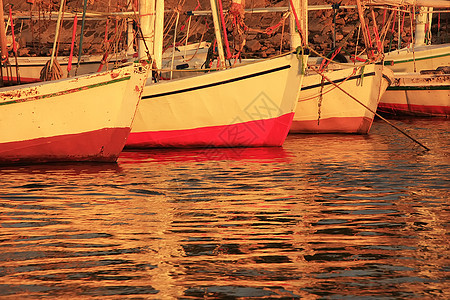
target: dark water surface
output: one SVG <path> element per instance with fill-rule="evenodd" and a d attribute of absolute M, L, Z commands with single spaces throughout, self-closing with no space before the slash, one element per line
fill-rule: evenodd
<path fill-rule="evenodd" d="M 450 121 L 444 120 L 392 121 L 432 149 L 428 153 L 378 119 L 368 136 L 348 135 L 290 135 L 282 148 L 127 151 L 122 154 L 117 164 L 93 164 L 45 165 L 0 168 L 0 297 L 15 299 L 31 298 L 83 298 L 96 297 L 100 299 L 144 298 L 161 299 L 217 298 L 350 299 L 450 299 L 450 260 L 449 256 L 450 194 Z"/>

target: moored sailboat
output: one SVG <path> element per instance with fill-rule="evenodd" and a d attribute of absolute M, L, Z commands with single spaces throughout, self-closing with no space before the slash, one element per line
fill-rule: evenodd
<path fill-rule="evenodd" d="M 295 133 L 346 133 L 367 134 L 371 127 L 380 98 L 390 84 L 393 78 L 393 73 L 387 68 L 380 65 L 370 64 L 363 67 L 351 67 L 325 71 L 322 73 L 341 88 L 338 88 L 326 80 L 324 80 L 320 74 L 310 74 L 304 77 L 302 89 L 294 118 L 290 132 Z M 347 93 L 356 96 L 361 103 L 359 103 L 350 97 Z"/>
<path fill-rule="evenodd" d="M 20 8 L 14 8 L 10 5 L 7 31 L 10 38 L 9 46 L 14 49 L 4 63 L 10 66 L 11 72 L 3 72 L 1 79 L 8 84 L 20 84 L 43 81 L 42 72 L 49 60 L 50 51 L 55 68 L 54 77 L 58 79 L 79 75 L 109 70 L 126 62 L 130 62 L 134 60 L 132 23 L 127 21 L 126 16 L 132 17 L 131 13 L 122 12 L 100 13 L 86 13 L 88 5 L 86 0 L 83 10 L 82 21 L 78 23 L 78 8 L 68 8 L 65 0 L 60 2 L 60 11 L 55 11 L 55 5 L 45 6 L 37 2 L 29 1 L 30 5 L 29 11 L 24 11 L 23 4 L 14 5 Z M 93 34 L 92 28 L 100 22 L 106 20 L 104 38 L 97 37 L 97 33 Z M 109 25 L 111 16 L 115 16 L 116 21 L 114 26 Z M 76 42 L 77 32 L 81 24 L 80 41 Z M 53 39 L 53 50 L 48 48 Z M 53 26 L 54 19 L 57 19 L 57 25 Z M 77 56 L 74 52 L 77 47 L 79 51 Z M 44 19 L 41 18 L 41 14 L 48 16 Z M 121 10 L 117 6 L 114 10 Z M 111 33 L 111 26 L 115 32 Z M 127 37 L 125 31 L 128 26 Z M 90 26 L 85 25 L 91 22 Z M 35 10 L 39 7 L 39 12 Z"/>
<path fill-rule="evenodd" d="M 69 79 L 54 80 L 0 88 L 0 157 L 0 164 L 91 161 L 96 162 L 112 162 L 116 161 L 126 142 L 149 71 L 149 65 L 145 61 L 125 65 L 117 69 L 89 75 L 82 75 Z M 0 0 L 0 51 L 2 59 L 2 74 L 4 65 L 7 61 L 6 36 L 3 21 L 3 1 Z M 55 51 L 53 51 L 46 78 L 52 78 Z M 63 1 L 60 6 L 60 16 L 62 15 Z M 61 18 L 58 18 L 58 26 Z"/>
<path fill-rule="evenodd" d="M 433 70 L 443 66 L 450 66 L 450 44 L 438 44 L 434 45 L 420 44 L 397 50 L 386 53 L 384 59 L 384 65 L 388 67 L 393 71 L 397 73 L 409 73 L 420 72 L 420 70 Z"/>
<path fill-rule="evenodd" d="M 131 133 L 127 141 L 127 147 L 225 147 L 248 146 L 281 146 L 287 136 L 292 120 L 303 76 L 300 72 L 301 62 L 292 53 L 281 57 L 248 64 L 229 69 L 192 77 L 168 81 L 146 86 L 142 98 Z"/>
<path fill-rule="evenodd" d="M 17 60 L 10 57 L 9 62 L 13 72 L 12 72 L 11 76 L 7 76 L 7 74 L 3 74 L 3 81 L 15 84 L 19 82 L 23 84 L 28 83 L 38 82 L 42 81 L 41 76 L 41 72 L 50 58 L 46 57 L 17 57 Z M 69 56 L 60 56 L 55 59 L 60 67 L 60 74 L 61 78 L 67 78 L 71 76 L 74 76 L 75 72 L 80 75 L 94 73 L 98 71 L 102 63 L 103 55 L 83 55 L 80 59 L 80 63 L 76 70 L 68 71 L 67 69 L 69 62 Z M 122 54 L 120 59 L 108 61 L 103 69 L 108 70 L 112 69 L 117 65 L 119 65 L 131 59 L 133 57 Z M 16 73 L 17 68 L 19 68 L 18 77 Z"/>
<path fill-rule="evenodd" d="M 291 124 L 303 77 L 301 67 L 308 55 L 297 57 L 292 53 L 278 57 L 256 62 L 186 78 L 175 79 L 146 85 L 126 147 L 135 148 L 164 147 L 231 147 L 254 146 L 281 146 L 286 138 Z M 219 53 L 221 37 L 218 28 L 217 13 L 214 0 L 211 3 L 216 31 Z M 156 49 L 149 42 L 148 49 Z M 158 41 L 158 32 L 155 32 L 155 41 Z M 146 10 L 142 17 L 150 14 Z M 158 7 L 156 2 L 152 7 Z M 145 33 L 144 36 L 153 36 Z"/>
<path fill-rule="evenodd" d="M 421 74 L 413 73 L 396 73 L 393 83 L 389 88 L 386 94 L 382 99 L 378 108 L 379 113 L 386 115 L 397 116 L 439 117 L 450 118 L 450 71 L 446 73 L 444 68 L 442 71 L 438 70 L 431 72 L 422 72 Z"/>
<path fill-rule="evenodd" d="M 344 133 L 367 134 L 371 127 L 380 98 L 392 80 L 393 76 L 392 71 L 375 62 L 362 65 L 340 64 L 331 64 L 328 69 L 320 70 L 320 66 L 313 64 L 309 65 L 308 72 L 305 76 L 290 132 L 295 133 Z M 307 0 L 297 0 L 297 9 L 306 12 Z M 294 47 L 299 43 L 295 38 L 290 40 Z M 303 31 L 307 38 L 307 28 Z M 359 102 L 355 101 L 352 96 L 358 98 Z M 299 6 L 301 1 L 303 9 Z M 337 84 L 339 88 L 332 84 Z"/>
<path fill-rule="evenodd" d="M 65 161 L 76 162 L 80 161 L 111 162 L 116 161 L 125 144 L 127 138 L 129 134 L 139 100 L 150 68 L 142 63 L 136 63 L 117 69 L 89 75 L 85 75 L 67 79 L 0 88 L 0 124 L 0 164 L 33 163 Z"/>
<path fill-rule="evenodd" d="M 378 108 L 378 112 L 384 115 L 397 116 L 440 117 L 450 118 L 450 44 L 444 44 L 430 45 L 425 42 L 426 33 L 425 27 L 431 28 L 431 14 L 432 10 L 428 7 L 420 7 L 416 16 L 416 30 L 414 34 L 414 42 L 409 47 L 387 53 L 385 56 L 385 64 L 389 66 L 394 72 L 395 79 L 381 99 Z M 450 8 L 450 1 L 430 1 L 421 3 L 424 5 L 445 8 Z"/>

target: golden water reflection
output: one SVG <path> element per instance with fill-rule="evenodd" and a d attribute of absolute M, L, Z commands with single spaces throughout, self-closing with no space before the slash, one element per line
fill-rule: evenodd
<path fill-rule="evenodd" d="M 14 298 L 65 297 L 184 299 L 195 298 L 304 298 L 389 297 L 450 298 L 448 286 L 449 268 L 448 228 L 449 224 L 448 157 L 445 151 L 422 154 L 403 141 L 385 140 L 382 129 L 370 136 L 290 136 L 283 148 L 204 150 L 155 150 L 123 153 L 117 165 L 52 165 L 1 169 L 0 212 L 0 296 Z M 439 140 L 430 139 L 428 143 L 442 150 Z"/>

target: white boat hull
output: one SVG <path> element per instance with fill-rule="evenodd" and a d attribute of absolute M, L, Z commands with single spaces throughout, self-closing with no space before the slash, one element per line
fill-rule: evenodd
<path fill-rule="evenodd" d="M 175 49 L 175 54 L 170 47 L 163 55 L 162 77 L 166 78 L 170 78 L 171 74 L 170 69 L 181 70 L 172 72 L 172 77 L 177 78 L 186 76 L 190 76 L 192 72 L 183 72 L 182 69 L 201 69 L 205 61 L 209 43 L 204 42 L 199 44 L 190 44 L 187 46 L 180 46 Z M 79 67 L 77 69 L 77 58 L 74 58 L 72 64 L 72 70 L 68 73 L 67 68 L 69 61 L 69 56 L 61 56 L 57 58 L 58 63 L 61 69 L 61 78 L 73 77 L 75 74 L 80 75 L 94 73 L 99 71 L 103 71 L 112 69 L 118 64 L 133 60 L 133 55 L 122 53 L 111 55 L 108 62 L 101 66 L 103 55 L 82 55 Z M 27 83 L 37 82 L 41 81 L 40 76 L 41 71 L 49 60 L 49 57 L 18 57 L 17 60 L 20 81 L 22 84 Z M 11 77 L 8 78 L 6 73 L 2 74 L 4 82 L 18 83 L 17 75 L 16 62 L 15 58 L 9 58 L 9 62 L 11 66 Z M 172 63 L 172 53 L 173 55 L 173 66 Z"/>
<path fill-rule="evenodd" d="M 438 45 L 422 45 L 418 46 L 413 49 L 412 47 L 388 53 L 385 57 L 385 65 L 388 65 L 395 73 L 395 79 L 380 101 L 378 112 L 385 115 L 398 116 L 443 117 L 450 117 L 449 107 L 450 95 L 449 93 L 450 79 L 450 74 L 420 74 L 426 70 L 435 70 L 440 67 L 448 68 L 450 65 L 450 44 L 440 44 Z"/>
<path fill-rule="evenodd" d="M 74 77 L 76 72 L 77 75 L 81 75 L 93 73 L 100 71 L 104 71 L 113 69 L 115 65 L 126 62 L 131 57 L 127 57 L 125 54 L 121 54 L 114 57 L 122 57 L 110 61 L 101 67 L 102 55 L 90 55 L 82 56 L 79 67 L 77 69 L 77 59 L 74 57 L 72 64 L 72 70 L 68 73 L 67 68 L 69 61 L 69 57 L 65 56 L 58 57 L 57 59 L 61 72 L 61 78 Z M 19 78 L 21 84 L 41 81 L 40 76 L 41 71 L 49 60 L 49 57 L 18 57 L 17 60 Z M 11 66 L 11 73 L 9 78 L 5 72 L 3 74 L 3 81 L 6 82 L 18 83 L 16 63 L 15 58 L 9 58 L 9 62 Z"/>
<path fill-rule="evenodd" d="M 406 72 L 419 72 L 422 70 L 434 70 L 439 67 L 450 66 L 450 44 L 439 44 L 437 45 L 422 45 L 414 47 L 404 48 L 386 53 L 384 59 L 384 64 L 396 73 L 399 72 L 405 73 Z"/>
<path fill-rule="evenodd" d="M 373 64 L 365 66 L 363 77 L 360 70 L 349 68 L 327 71 L 323 74 L 345 91 L 360 101 L 364 106 L 353 99 L 341 90 L 326 80 L 322 81 L 322 76 L 318 74 L 312 74 L 305 76 L 290 133 L 348 133 L 367 134 L 369 131 L 373 122 L 374 114 L 370 110 L 375 112 L 381 96 L 389 85 L 393 77 L 393 73 L 388 68 Z"/>
<path fill-rule="evenodd" d="M 138 109 L 133 127 L 126 146 L 136 148 L 161 147 L 225 147 L 248 146 L 278 146 L 282 145 L 288 133 L 294 113 L 303 75 L 300 74 L 300 62 L 293 54 L 193 77 L 168 81 L 146 86 Z"/>
<path fill-rule="evenodd" d="M 398 116 L 446 117 L 450 117 L 450 74 L 434 74 L 402 73 L 404 74 L 397 73 L 394 81 L 383 96 L 380 102 L 378 110 L 380 113 Z"/>
<path fill-rule="evenodd" d="M 149 70 L 148 66 L 138 63 L 115 70 L 61 80 L 9 87 L 0 89 L 0 163 L 4 164 L 19 163 L 32 163 L 62 161 L 96 161 L 115 162 L 123 148 L 130 131 L 137 107 Z"/>

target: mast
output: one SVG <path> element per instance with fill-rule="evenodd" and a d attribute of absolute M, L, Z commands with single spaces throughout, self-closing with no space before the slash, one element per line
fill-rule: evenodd
<path fill-rule="evenodd" d="M 155 0 L 139 0 L 139 16 L 140 22 L 141 32 L 143 36 L 139 38 L 138 57 L 141 58 L 147 58 L 149 54 L 153 59 L 154 39 L 155 15 Z"/>
<path fill-rule="evenodd" d="M 291 51 L 302 45 L 306 45 L 308 42 L 308 0 L 290 0 L 291 13 L 290 16 L 290 33 Z M 298 17 L 300 28 L 300 32 L 302 33 L 302 37 L 299 35 L 295 18 L 295 15 Z M 294 11 L 296 12 L 294 16 Z"/>
<path fill-rule="evenodd" d="M 427 23 L 430 27 L 431 25 L 431 13 L 434 9 L 430 7 L 420 7 L 417 16 L 416 14 L 415 25 L 415 46 L 424 45 L 426 44 L 427 35 L 426 28 Z"/>
<path fill-rule="evenodd" d="M 308 21 L 308 0 L 300 0 L 300 12 L 298 12 L 300 24 L 301 26 L 301 33 L 302 31 L 304 42 L 303 40 L 303 45 L 307 45 L 308 43 L 309 36 Z"/>
<path fill-rule="evenodd" d="M 155 59 L 157 69 L 162 69 L 162 53 L 163 49 L 164 21 L 164 0 L 156 0 L 155 24 L 154 31 L 154 38 L 153 57 L 154 61 Z"/>
<path fill-rule="evenodd" d="M 362 7 L 361 0 L 357 0 L 358 14 L 361 25 L 361 30 L 363 33 L 364 40 L 368 57 L 370 58 L 374 58 L 374 56 L 373 51 L 369 50 L 369 49 L 371 46 L 369 40 L 370 40 L 368 30 L 367 32 L 367 28 L 364 16 L 364 11 Z"/>
<path fill-rule="evenodd" d="M 55 58 L 56 53 L 56 49 L 60 32 L 60 25 L 64 8 L 65 0 L 61 0 L 60 3 L 60 5 L 58 17 L 56 26 L 56 30 L 55 37 L 52 50 L 49 69 L 52 70 Z"/>
<path fill-rule="evenodd" d="M 133 46 L 134 33 L 133 32 L 133 21 L 132 19 L 128 19 L 127 24 L 127 55 L 133 55 L 134 51 Z"/>
<path fill-rule="evenodd" d="M 225 58 L 220 30 L 220 26 L 218 16 L 218 12 L 215 0 L 210 0 L 211 7 L 213 19 L 215 35 L 216 37 L 218 50 L 221 67 L 224 68 L 226 67 L 225 62 Z"/>

